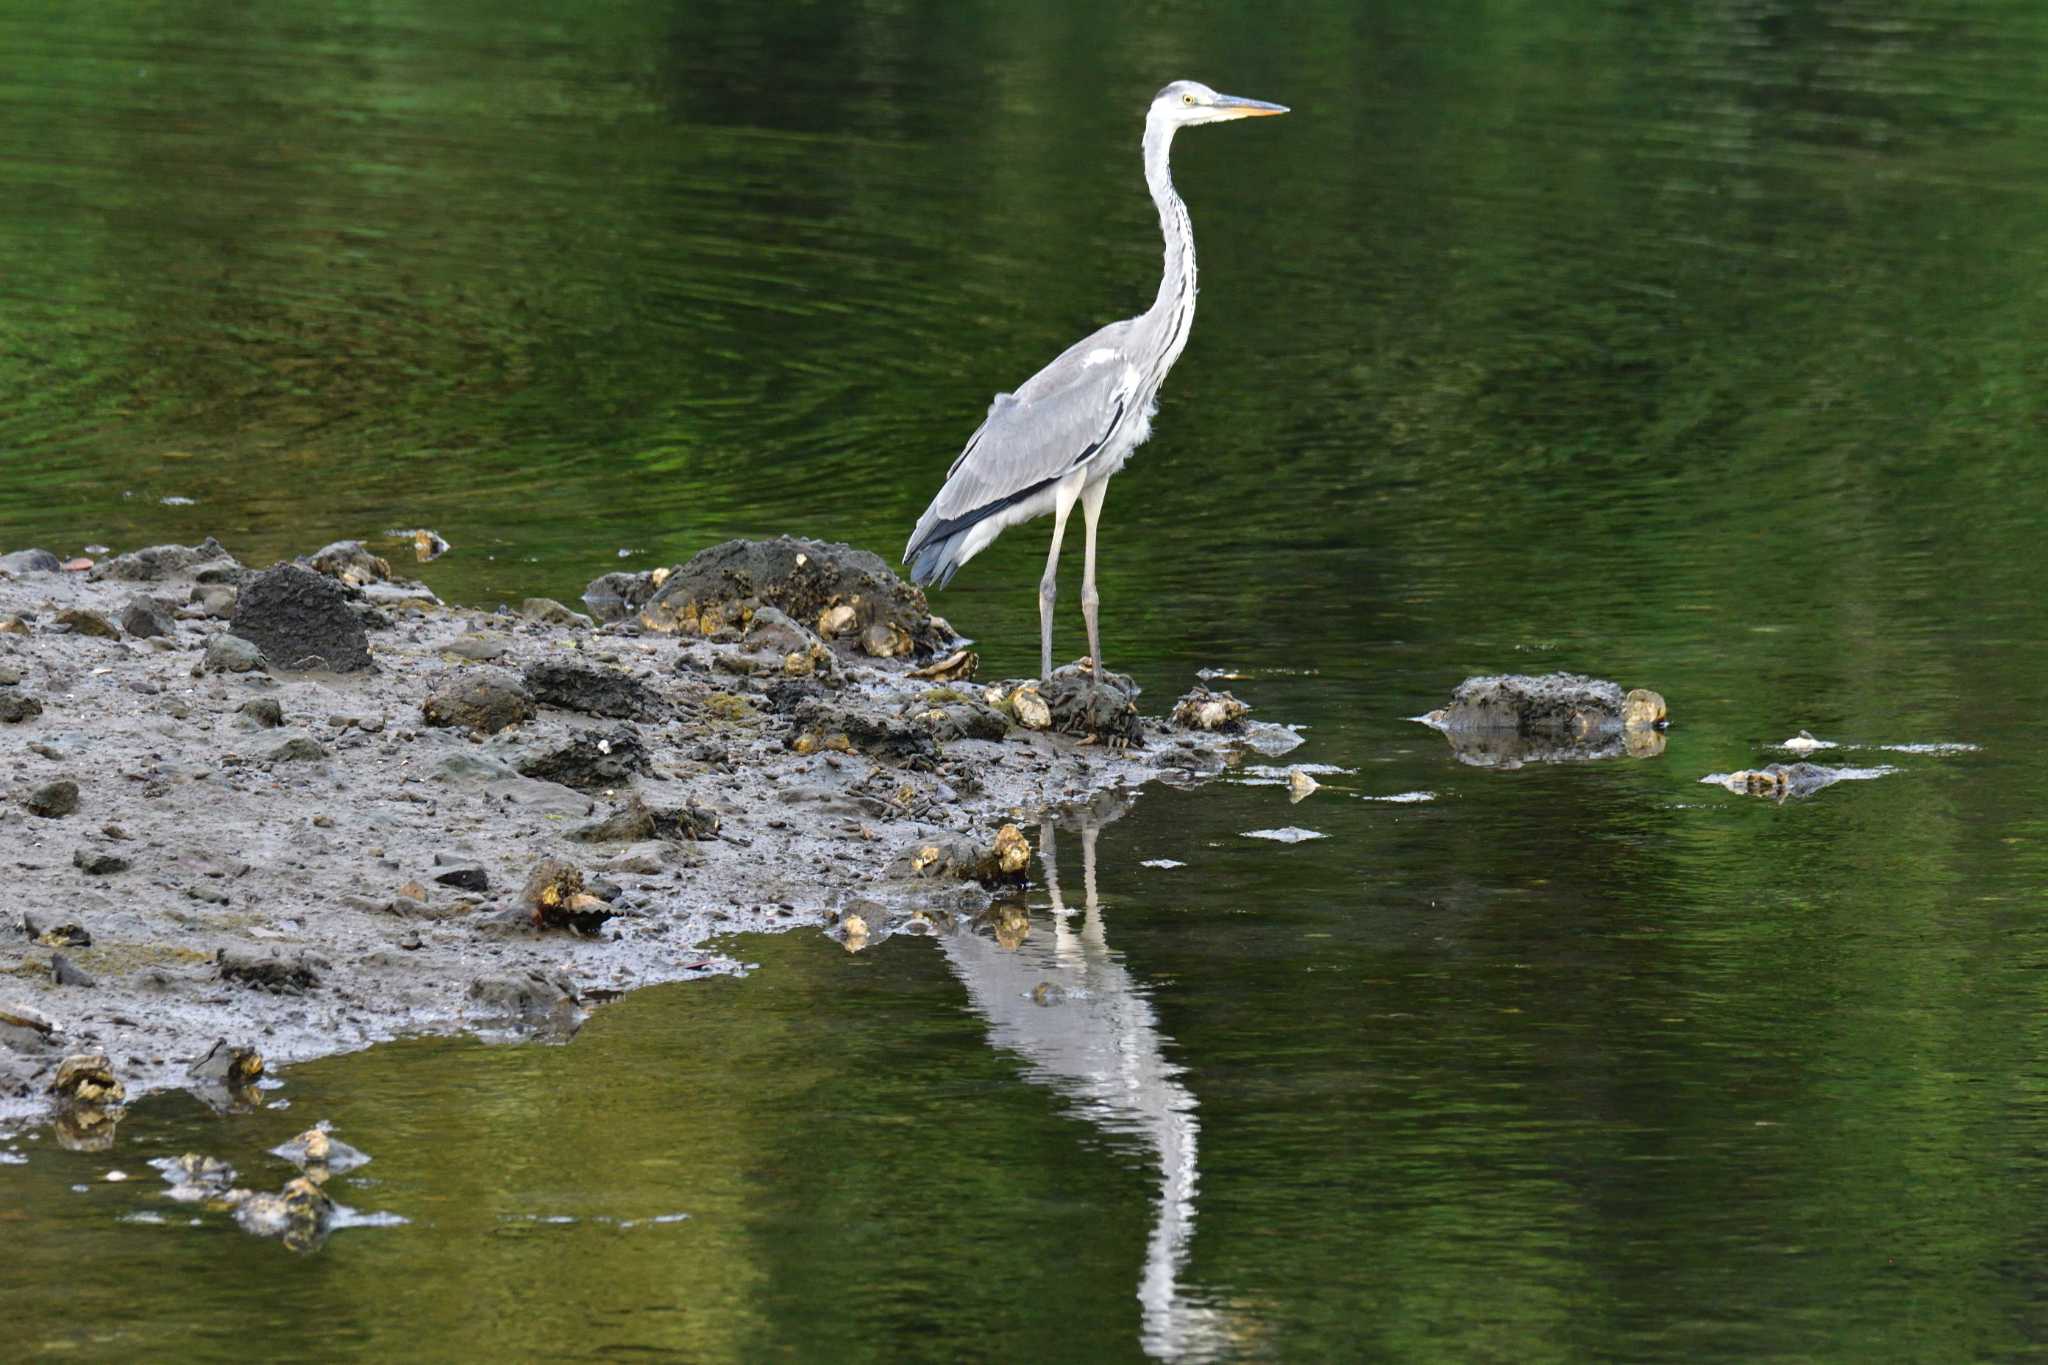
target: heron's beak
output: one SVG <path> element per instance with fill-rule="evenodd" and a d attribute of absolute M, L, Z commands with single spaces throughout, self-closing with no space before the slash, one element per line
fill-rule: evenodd
<path fill-rule="evenodd" d="M 1215 105 L 1219 118 L 1228 119 L 1273 116 L 1290 112 L 1287 106 L 1258 100 L 1232 96 L 1219 96 Z"/>

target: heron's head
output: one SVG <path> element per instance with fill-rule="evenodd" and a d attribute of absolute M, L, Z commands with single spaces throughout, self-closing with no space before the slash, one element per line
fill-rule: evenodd
<path fill-rule="evenodd" d="M 1167 84 L 1155 97 L 1148 112 L 1148 121 L 1158 121 L 1172 127 L 1189 126 L 1251 117 L 1270 116 L 1289 112 L 1286 106 L 1257 100 L 1222 94 L 1199 82 L 1182 80 Z"/>

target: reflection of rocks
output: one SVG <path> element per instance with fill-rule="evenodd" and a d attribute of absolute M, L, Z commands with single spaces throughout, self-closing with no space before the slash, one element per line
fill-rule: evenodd
<path fill-rule="evenodd" d="M 119 1125 L 127 1110 L 117 1105 L 70 1105 L 59 1108 L 53 1117 L 52 1130 L 58 1145 L 65 1150 L 76 1152 L 104 1152 L 113 1148 Z"/>
<path fill-rule="evenodd" d="M 1868 768 L 1834 767 L 1801 762 L 1789 765 L 1771 764 L 1759 769 L 1709 775 L 1701 781 L 1722 786 L 1734 793 L 1758 796 L 1777 801 L 1808 796 L 1824 788 L 1845 780 L 1865 780 L 1883 776 L 1895 771 L 1887 766 Z"/>
<path fill-rule="evenodd" d="M 1644 758 L 1662 754 L 1667 713 L 1662 695 L 1644 688 L 1625 692 L 1615 683 L 1564 673 L 1539 676 L 1495 675 L 1469 678 L 1456 689 L 1449 704 L 1416 719 L 1444 733 L 1459 761 L 1477 766 L 1511 769 L 1533 762 L 1577 762 L 1621 756 Z"/>

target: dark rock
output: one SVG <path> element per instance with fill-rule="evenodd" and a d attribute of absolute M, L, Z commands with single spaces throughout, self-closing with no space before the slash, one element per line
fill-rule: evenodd
<path fill-rule="evenodd" d="M 706 550 L 671 572 L 638 610 L 638 621 L 646 629 L 711 636 L 738 629 L 762 606 L 775 608 L 833 642 L 881 657 L 930 656 L 952 646 L 953 636 L 934 621 L 922 592 L 896 575 L 877 555 L 843 545 L 783 537 L 765 541 L 733 540 Z"/>
<path fill-rule="evenodd" d="M 132 864 L 129 859 L 108 851 L 80 848 L 74 852 L 74 864 L 89 875 L 110 875 L 129 870 Z"/>
<path fill-rule="evenodd" d="M 906 704 L 900 712 L 905 720 L 924 727 L 940 743 L 964 739 L 1001 740 L 1009 733 L 1010 721 L 1004 714 L 976 698 L 954 689 L 940 688 Z"/>
<path fill-rule="evenodd" d="M 931 733 L 920 725 L 909 724 L 859 707 L 813 699 L 800 702 L 792 713 L 795 730 L 789 745 L 804 754 L 821 749 L 851 749 L 883 760 L 924 769 L 936 763 L 937 749 Z"/>
<path fill-rule="evenodd" d="M 534 719 L 536 712 L 533 700 L 511 674 L 495 669 L 466 670 L 439 686 L 423 703 L 423 717 L 429 726 L 461 727 L 492 735 L 514 724 Z"/>
<path fill-rule="evenodd" d="M 1053 731 L 1088 738 L 1120 748 L 1143 743 L 1143 729 L 1135 702 L 1137 690 L 1127 677 L 1105 671 L 1099 681 L 1081 668 L 1061 668 L 1038 691 L 1050 712 Z"/>
<path fill-rule="evenodd" d="M 10 692 L 0 695 L 0 723 L 21 723 L 43 714 L 43 705 L 36 698 L 22 694 Z"/>
<path fill-rule="evenodd" d="M 1028 840 L 1015 825 L 1004 825 L 987 845 L 965 838 L 948 838 L 924 842 L 910 849 L 893 861 L 888 870 L 891 877 L 904 878 L 977 881 L 989 886 L 1018 884 L 1024 881 L 1032 851 Z"/>
<path fill-rule="evenodd" d="M 482 893 L 489 890 L 490 882 L 486 870 L 476 866 L 461 866 L 448 869 L 434 874 L 434 880 L 438 883 L 462 890 Z"/>
<path fill-rule="evenodd" d="M 242 569 L 217 541 L 209 537 L 197 547 L 169 545 L 150 547 L 102 561 L 93 567 L 89 576 L 94 580 L 149 582 L 182 577 L 198 577 L 210 573 L 214 581 L 233 581 Z"/>
<path fill-rule="evenodd" d="M 1455 690 L 1450 704 L 1415 719 L 1444 733 L 1459 761 L 1476 766 L 1512 769 L 1530 762 L 1581 762 L 1620 756 L 1653 757 L 1663 752 L 1666 705 L 1661 695 L 1643 688 L 1624 693 L 1616 683 L 1565 673 L 1538 676 L 1496 675 L 1469 678 Z"/>
<path fill-rule="evenodd" d="M 637 731 L 629 725 L 620 725 L 605 733 L 586 732 L 557 747 L 518 764 L 519 773 L 529 778 L 554 782 L 581 790 L 608 789 L 628 785 L 634 775 L 649 772 L 649 755 Z"/>
<path fill-rule="evenodd" d="M 265 664 L 264 656 L 255 644 L 232 634 L 220 633 L 209 638 L 204 650 L 203 671 L 210 672 L 243 673 L 263 668 Z"/>
<path fill-rule="evenodd" d="M 146 595 L 138 594 L 129 599 L 122 609 L 120 621 L 121 628 L 129 635 L 138 638 L 175 638 L 177 626 L 169 608 L 161 602 Z"/>
<path fill-rule="evenodd" d="M 0 573 L 21 576 L 33 573 L 57 573 L 62 571 L 63 561 L 56 555 L 46 550 L 32 548 L 0 555 Z"/>
<path fill-rule="evenodd" d="M 30 793 L 23 803 L 30 813 L 45 818 L 60 818 L 75 813 L 79 807 L 79 786 L 74 780 L 60 779 L 43 785 Z"/>
<path fill-rule="evenodd" d="M 303 954 L 290 959 L 275 955 L 262 956 L 237 950 L 223 948 L 217 951 L 216 964 L 218 979 L 268 991 L 276 994 L 299 995 L 315 987 L 319 979 L 317 960 Z"/>
<path fill-rule="evenodd" d="M 67 608 L 57 613 L 53 620 L 54 625 L 71 630 L 74 634 L 98 638 L 119 639 L 120 629 L 102 613 L 85 608 Z"/>
<path fill-rule="evenodd" d="M 282 726 L 284 719 L 281 705 L 276 699 L 265 697 L 247 701 L 237 708 L 237 715 L 242 718 L 242 724 L 249 728 L 276 728 Z"/>
<path fill-rule="evenodd" d="M 51 963 L 51 971 L 55 983 L 60 986 L 93 987 L 97 985 L 96 979 L 76 966 L 62 953 L 52 954 Z"/>
<path fill-rule="evenodd" d="M 328 751 L 314 739 L 303 735 L 292 737 L 269 752 L 266 756 L 269 762 L 321 761 L 329 757 Z"/>
<path fill-rule="evenodd" d="M 646 684 L 622 672 L 569 662 L 545 661 L 529 665 L 524 673 L 524 685 L 536 701 L 546 705 L 613 719 L 652 720 L 661 717 L 667 711 L 659 697 Z"/>
<path fill-rule="evenodd" d="M 247 578 L 240 587 L 231 633 L 256 645 L 275 666 L 287 669 L 319 668 L 335 672 L 355 672 L 372 668 L 364 626 L 350 605 L 348 592 L 336 581 L 299 564 L 282 563 Z"/>

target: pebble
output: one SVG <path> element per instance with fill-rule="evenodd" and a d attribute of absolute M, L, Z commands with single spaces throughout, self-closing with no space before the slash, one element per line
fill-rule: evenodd
<path fill-rule="evenodd" d="M 0 723 L 18 724 L 41 715 L 44 709 L 40 701 L 33 697 L 13 692 L 0 694 Z"/>
<path fill-rule="evenodd" d="M 261 650 L 254 644 L 237 636 L 223 632 L 210 638 L 205 646 L 203 671 L 242 673 L 263 667 L 264 659 Z"/>
<path fill-rule="evenodd" d="M 45 818 L 60 818 L 75 813 L 79 807 L 79 788 L 76 782 L 69 779 L 59 779 L 39 787 L 26 798 L 24 805 L 32 814 Z"/>
<path fill-rule="evenodd" d="M 68 608 L 57 613 L 54 622 L 57 626 L 67 627 L 75 634 L 99 638 L 118 639 L 121 632 L 105 615 L 93 610 L 81 608 Z"/>

